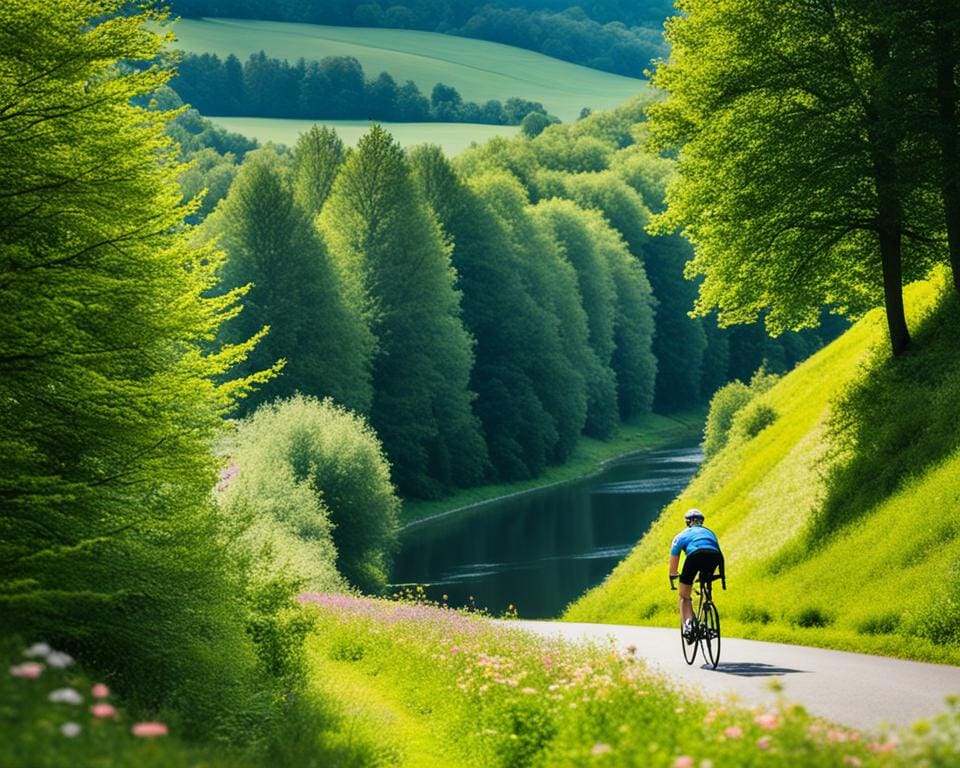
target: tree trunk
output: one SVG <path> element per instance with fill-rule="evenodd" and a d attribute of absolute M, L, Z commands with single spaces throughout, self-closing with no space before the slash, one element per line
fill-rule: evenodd
<path fill-rule="evenodd" d="M 960 117 L 957 112 L 958 92 L 955 77 L 957 62 L 955 33 L 939 20 L 935 22 L 936 84 L 936 98 L 940 122 L 939 139 L 942 158 L 941 175 L 941 184 L 950 259 L 955 290 L 960 294 L 960 148 L 958 138 L 960 130 Z"/>
<path fill-rule="evenodd" d="M 902 237 L 898 227 L 881 227 L 879 238 L 883 276 L 885 309 L 893 356 L 903 355 L 909 347 L 911 341 L 905 317 L 902 289 L 901 241 Z"/>
<path fill-rule="evenodd" d="M 878 78 L 879 85 L 866 109 L 868 142 L 873 168 L 876 197 L 876 231 L 878 236 L 882 270 L 885 308 L 893 356 L 899 356 L 906 352 L 910 344 L 910 337 L 905 318 L 902 290 L 902 247 L 903 217 L 899 186 L 900 182 L 897 163 L 897 143 L 899 132 L 896 119 L 891 119 L 891 114 L 896 108 L 891 99 L 897 92 L 890 82 L 895 75 L 891 71 L 888 39 L 879 36 L 873 42 L 873 61 Z"/>

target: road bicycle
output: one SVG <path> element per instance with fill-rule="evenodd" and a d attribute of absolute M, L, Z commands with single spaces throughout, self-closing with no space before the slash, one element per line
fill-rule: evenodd
<path fill-rule="evenodd" d="M 719 612 L 712 598 L 712 583 L 717 580 L 721 580 L 722 588 L 726 589 L 724 568 L 721 560 L 719 573 L 709 574 L 699 572 L 693 588 L 693 594 L 698 596 L 698 602 L 695 612 L 694 638 L 692 643 L 688 643 L 681 624 L 681 643 L 685 660 L 688 665 L 692 665 L 696 659 L 698 648 L 702 648 L 704 659 L 715 669 L 719 663 L 721 642 L 721 633 Z M 679 577 L 673 575 L 670 579 L 671 589 L 676 591 L 675 580 Z"/>

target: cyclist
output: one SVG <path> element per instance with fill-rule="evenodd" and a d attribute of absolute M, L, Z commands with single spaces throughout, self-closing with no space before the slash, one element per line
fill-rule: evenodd
<path fill-rule="evenodd" d="M 696 636 L 691 594 L 693 582 L 698 573 L 703 573 L 705 579 L 710 577 L 718 567 L 722 567 L 723 558 L 717 536 L 703 525 L 705 517 L 699 509 L 690 509 L 685 515 L 686 530 L 680 532 L 673 540 L 670 552 L 669 573 L 671 580 L 679 575 L 679 609 L 684 636 L 688 644 L 693 643 Z M 686 553 L 682 571 L 678 571 L 680 552 Z"/>

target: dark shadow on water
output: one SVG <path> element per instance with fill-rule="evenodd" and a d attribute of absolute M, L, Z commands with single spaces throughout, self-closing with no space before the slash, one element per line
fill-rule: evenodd
<path fill-rule="evenodd" d="M 802 670 L 761 663 L 739 662 L 732 662 L 730 663 L 720 663 L 714 671 L 745 677 L 757 677 L 772 676 L 795 673 L 805 673 L 809 671 Z M 710 669 L 709 665 L 704 665 L 703 668 Z"/>

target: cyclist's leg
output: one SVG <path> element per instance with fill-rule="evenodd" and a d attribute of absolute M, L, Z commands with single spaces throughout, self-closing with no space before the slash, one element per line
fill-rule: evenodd
<path fill-rule="evenodd" d="M 681 623 L 685 623 L 689 620 L 693 619 L 693 612 L 691 592 L 692 592 L 692 584 L 685 584 L 681 581 L 678 588 L 679 592 L 679 608 Z"/>

